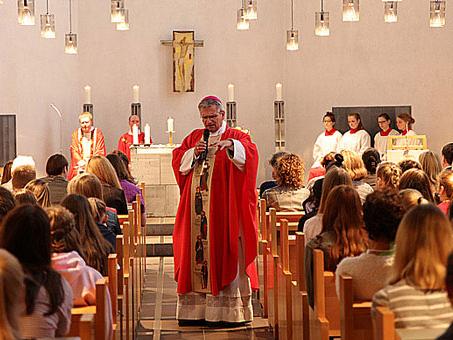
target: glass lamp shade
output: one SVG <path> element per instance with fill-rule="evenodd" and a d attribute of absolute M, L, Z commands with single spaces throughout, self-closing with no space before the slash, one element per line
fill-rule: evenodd
<path fill-rule="evenodd" d="M 330 34 L 329 21 L 329 12 L 316 12 L 315 15 L 315 35 L 318 36 L 329 36 Z"/>
<path fill-rule="evenodd" d="M 245 17 L 245 10 L 242 8 L 240 8 L 237 13 L 237 29 L 240 30 L 248 30 L 250 26 L 249 19 L 248 21 Z"/>
<path fill-rule="evenodd" d="M 294 51 L 299 49 L 299 38 L 298 30 L 294 30 L 292 29 L 287 31 L 287 40 L 286 49 L 289 51 Z"/>
<path fill-rule="evenodd" d="M 18 0 L 18 23 L 22 25 L 35 25 L 34 1 L 35 0 Z"/>
<path fill-rule="evenodd" d="M 65 53 L 68 54 L 77 54 L 77 34 L 69 33 L 70 34 L 65 34 Z"/>
<path fill-rule="evenodd" d="M 342 15 L 344 23 L 345 22 L 350 22 L 359 21 L 359 0 L 343 0 L 343 11 Z"/>
<path fill-rule="evenodd" d="M 444 27 L 445 25 L 445 21 L 446 17 L 445 15 L 446 5 L 446 1 L 444 0 L 433 0 L 435 1 L 430 1 L 430 27 L 436 27 L 434 28 Z"/>
<path fill-rule="evenodd" d="M 248 20 L 257 20 L 257 1 L 255 0 L 247 0 L 247 5 L 245 9 L 245 18 Z"/>
<path fill-rule="evenodd" d="M 41 30 L 41 37 L 48 39 L 52 39 L 55 38 L 55 16 L 52 14 L 46 14 L 40 16 Z"/>
<path fill-rule="evenodd" d="M 124 12 L 125 12 L 124 8 L 124 4 L 123 0 L 112 0 L 111 3 L 111 22 L 114 23 L 119 23 L 124 22 Z"/>
<path fill-rule="evenodd" d="M 129 10 L 125 9 L 124 18 L 124 22 L 118 23 L 116 25 L 116 30 L 123 31 L 129 30 L 129 22 L 128 11 Z"/>
<path fill-rule="evenodd" d="M 387 23 L 394 23 L 398 21 L 397 12 L 397 2 L 395 1 L 384 2 L 384 21 Z"/>

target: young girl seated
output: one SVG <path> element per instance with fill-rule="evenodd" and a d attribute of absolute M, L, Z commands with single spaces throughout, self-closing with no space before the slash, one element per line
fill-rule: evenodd
<path fill-rule="evenodd" d="M 98 227 L 103 237 L 112 245 L 113 249 L 116 249 L 116 236 L 114 232 L 108 227 L 107 222 L 108 218 L 107 213 L 107 208 L 105 203 L 101 200 L 97 198 L 91 197 L 87 199 L 90 205 L 91 212 L 96 224 Z"/>

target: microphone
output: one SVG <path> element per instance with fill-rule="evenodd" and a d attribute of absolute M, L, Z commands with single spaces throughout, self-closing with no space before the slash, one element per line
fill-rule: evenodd
<path fill-rule="evenodd" d="M 208 129 L 205 129 L 203 132 L 203 140 L 206 144 L 206 150 L 201 153 L 199 158 L 200 162 L 205 160 L 207 158 L 208 148 L 208 142 L 210 133 Z"/>

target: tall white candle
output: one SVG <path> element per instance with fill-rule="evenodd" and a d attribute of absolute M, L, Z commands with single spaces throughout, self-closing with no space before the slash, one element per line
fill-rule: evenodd
<path fill-rule="evenodd" d="M 174 132 L 174 119 L 170 117 L 169 117 L 167 121 L 167 132 Z"/>
<path fill-rule="evenodd" d="M 228 84 L 228 102 L 233 102 L 234 100 L 234 85 L 232 84 Z"/>
<path fill-rule="evenodd" d="M 282 85 L 281 83 L 277 83 L 276 86 L 276 101 L 282 101 Z"/>
<path fill-rule="evenodd" d="M 87 84 L 84 88 L 85 98 L 85 104 L 91 104 L 91 87 L 88 85 Z"/>
<path fill-rule="evenodd" d="M 134 85 L 133 88 L 133 103 L 137 103 L 141 102 L 139 100 L 139 87 L 138 85 Z"/>
<path fill-rule="evenodd" d="M 147 124 L 145 125 L 144 136 L 145 144 L 151 144 L 151 137 L 150 128 L 149 124 Z"/>
<path fill-rule="evenodd" d="M 138 126 L 134 124 L 132 128 L 133 138 L 133 143 L 134 145 L 138 145 L 139 143 L 138 135 L 139 131 L 138 130 Z"/>

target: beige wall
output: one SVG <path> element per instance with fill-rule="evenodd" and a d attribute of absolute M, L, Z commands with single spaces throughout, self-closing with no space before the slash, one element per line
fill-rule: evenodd
<path fill-rule="evenodd" d="M 18 152 L 34 154 L 41 165 L 49 154 L 58 150 L 58 121 L 48 105 L 53 102 L 63 110 L 65 117 L 63 130 L 65 147 L 69 145 L 70 133 L 76 126 L 85 84 L 91 85 L 96 124 L 104 130 L 109 151 L 116 147 L 117 138 L 127 127 L 133 84 L 140 84 L 143 120 L 151 124 L 153 139 L 159 143 L 166 142 L 166 117 L 175 117 L 176 141 L 180 141 L 191 129 L 200 126 L 196 109 L 197 102 L 203 95 L 214 94 L 227 98 L 227 83 L 235 83 L 240 124 L 250 128 L 260 150 L 260 180 L 270 174 L 265 163 L 273 150 L 273 102 L 276 82 L 282 82 L 288 120 L 288 150 L 304 154 L 309 164 L 312 145 L 321 128 L 321 115 L 333 106 L 376 105 L 412 105 L 416 131 L 428 134 L 429 146 L 437 152 L 444 143 L 453 139 L 452 128 L 453 53 L 452 26 L 441 29 L 429 29 L 427 20 L 429 12 L 427 1 L 400 2 L 400 23 L 392 25 L 383 23 L 383 4 L 379 1 L 362 3 L 361 21 L 357 23 L 341 23 L 340 1 L 326 3 L 326 9 L 330 10 L 332 35 L 328 38 L 315 37 L 313 31 L 314 13 L 318 8 L 317 2 L 296 1 L 296 26 L 301 32 L 301 50 L 296 52 L 285 51 L 285 32 L 289 27 L 289 12 L 288 3 L 259 0 L 259 20 L 251 25 L 251 31 L 240 32 L 235 29 L 236 10 L 241 1 L 177 0 L 173 1 L 125 0 L 130 11 L 131 31 L 119 33 L 109 21 L 109 1 L 74 0 L 75 31 L 79 34 L 79 56 L 70 56 L 63 54 L 63 38 L 67 28 L 67 2 L 51 1 L 51 7 L 57 15 L 57 39 L 52 41 L 40 39 L 38 27 L 21 27 L 16 22 L 16 2 L 8 1 L 0 7 L 0 112 L 18 112 Z M 195 92 L 182 94 L 172 93 L 172 73 L 171 48 L 160 45 L 160 39 L 171 39 L 172 29 L 195 29 L 196 38 L 204 40 L 206 46 L 195 50 Z M 44 12 L 44 2 L 38 2 L 39 12 Z"/>

